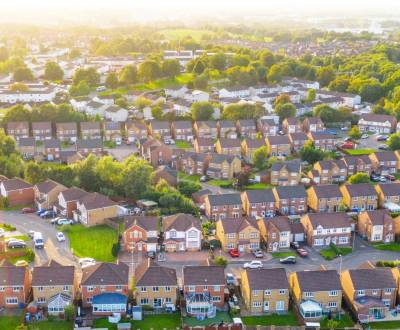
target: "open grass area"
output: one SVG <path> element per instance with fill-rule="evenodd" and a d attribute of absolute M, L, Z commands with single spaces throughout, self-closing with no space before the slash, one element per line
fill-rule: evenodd
<path fill-rule="evenodd" d="M 31 330 L 69 330 L 73 329 L 73 324 L 72 322 L 60 321 L 56 320 L 58 321 L 41 321 L 29 324 L 28 329 Z"/>
<path fill-rule="evenodd" d="M 371 329 L 400 329 L 400 321 L 387 321 L 385 322 L 374 322 L 367 324 L 369 325 Z"/>
<path fill-rule="evenodd" d="M 233 181 L 231 180 L 223 180 L 213 179 L 209 181 L 208 180 L 208 184 L 215 186 L 217 186 L 223 188 L 231 188 L 233 183 Z"/>
<path fill-rule="evenodd" d="M 116 94 L 120 94 L 123 95 L 128 93 L 129 89 L 125 87 L 119 87 L 121 88 L 107 90 L 99 93 L 99 96 L 108 96 Z"/>
<path fill-rule="evenodd" d="M 396 243 L 380 243 L 378 244 L 373 244 L 373 246 L 377 249 L 381 250 L 388 251 L 400 252 L 400 244 Z"/>
<path fill-rule="evenodd" d="M 74 254 L 79 257 L 91 257 L 98 261 L 109 262 L 115 261 L 116 257 L 112 255 L 112 248 L 115 243 L 117 243 L 118 237 L 117 231 L 105 225 L 96 226 L 87 228 L 79 224 L 74 225 L 63 226 L 61 230 L 67 235 L 70 241 L 71 248 Z"/>
<path fill-rule="evenodd" d="M 164 35 L 165 38 L 172 40 L 182 39 L 186 37 L 190 37 L 197 41 L 201 40 L 204 35 L 212 35 L 215 33 L 214 32 L 206 30 L 188 29 L 182 28 L 178 28 L 180 29 L 167 29 L 159 31 L 160 34 Z"/>
<path fill-rule="evenodd" d="M 188 141 L 176 140 L 175 143 L 176 147 L 179 148 L 184 149 L 188 149 L 192 148 L 192 147 L 191 143 L 187 142 Z"/>
<path fill-rule="evenodd" d="M 132 329 L 148 330 L 153 329 L 159 329 L 163 328 L 170 330 L 174 330 L 177 328 L 181 328 L 181 317 L 179 313 L 173 314 L 167 314 L 149 315 L 145 315 L 143 320 L 139 321 L 131 321 Z M 95 320 L 94 327 L 97 328 L 107 328 L 111 330 L 117 329 L 117 325 L 109 323 L 107 318 L 101 318 Z"/>
<path fill-rule="evenodd" d="M 376 151 L 373 149 L 346 149 L 345 152 L 350 155 L 368 155 Z"/>
<path fill-rule="evenodd" d="M 32 205 L 18 205 L 14 206 L 6 207 L 1 207 L 0 210 L 5 211 L 17 211 L 21 210 L 26 207 L 32 207 Z"/>
<path fill-rule="evenodd" d="M 246 186 L 245 185 L 245 190 L 251 190 L 268 189 L 272 189 L 274 185 L 262 183 L 260 182 L 261 183 L 250 184 Z"/>
<path fill-rule="evenodd" d="M 398 174 L 394 174 L 394 175 L 396 179 L 396 180 L 400 180 L 400 173 L 396 173 Z"/>
<path fill-rule="evenodd" d="M 335 328 L 344 328 L 348 327 L 349 328 L 354 326 L 354 323 L 350 316 L 347 314 L 345 314 L 340 317 L 340 320 L 336 318 L 331 321 Z M 321 329 L 331 329 L 332 327 L 333 326 L 329 326 L 329 321 L 326 317 L 325 319 L 321 320 L 320 325 Z"/>
<path fill-rule="evenodd" d="M 268 326 L 272 325 L 279 326 L 295 326 L 299 325 L 299 324 L 296 317 L 293 312 L 289 311 L 288 314 L 286 314 L 280 315 L 276 314 L 261 316 L 255 316 L 243 317 L 241 318 L 244 324 L 248 326 L 258 326 L 256 325 L 264 326 Z"/>
<path fill-rule="evenodd" d="M 185 85 L 190 81 L 193 79 L 193 74 L 189 73 L 183 73 L 173 78 L 164 78 L 155 80 L 148 83 L 143 83 L 135 85 L 133 89 L 141 91 L 153 90 L 162 89 L 171 87 L 175 87 Z"/>
<path fill-rule="evenodd" d="M 225 323 L 231 323 L 232 319 L 228 313 L 224 312 L 216 312 L 216 317 L 212 318 L 211 319 L 207 318 L 202 321 L 197 320 L 195 317 L 186 317 L 183 319 L 183 323 L 190 326 L 194 327 L 197 326 L 205 326 L 213 324 L 218 324 L 222 321 Z"/>
<path fill-rule="evenodd" d="M 15 227 L 9 224 L 1 223 L 0 224 L 0 228 L 7 232 L 8 230 L 8 232 L 13 231 L 17 230 L 16 229 Z"/>
<path fill-rule="evenodd" d="M 322 257 L 327 260 L 332 260 L 336 258 L 340 253 L 343 257 L 344 256 L 351 253 L 352 252 L 352 248 L 350 247 L 337 247 L 338 253 L 333 249 L 330 247 L 326 247 L 328 248 L 321 249 L 320 252 L 319 252 Z"/>
<path fill-rule="evenodd" d="M 189 175 L 182 172 L 178 172 L 178 179 L 181 180 L 187 181 L 200 182 L 200 175 Z"/>
<path fill-rule="evenodd" d="M 272 257 L 275 258 L 283 258 L 291 256 L 296 256 L 295 252 L 289 251 L 285 252 L 276 252 L 272 253 Z"/>
<path fill-rule="evenodd" d="M 22 323 L 22 316 L 1 316 L 0 319 L 0 329 L 10 329 L 14 330 L 16 327 Z"/>

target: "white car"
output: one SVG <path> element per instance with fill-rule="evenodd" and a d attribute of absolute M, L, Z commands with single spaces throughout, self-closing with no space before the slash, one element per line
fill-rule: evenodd
<path fill-rule="evenodd" d="M 247 268 L 254 269 L 263 268 L 263 265 L 261 261 L 258 261 L 254 260 L 250 262 L 244 264 L 243 266 L 246 270 Z"/>
<path fill-rule="evenodd" d="M 3 234 L 5 232 L 3 228 L 0 228 L 0 234 Z"/>
<path fill-rule="evenodd" d="M 58 242 L 62 242 L 66 240 L 65 235 L 61 232 L 57 232 L 56 237 L 58 241 Z"/>
<path fill-rule="evenodd" d="M 368 134 L 364 133 L 363 135 L 362 133 L 361 139 L 366 139 L 370 136 Z"/>
<path fill-rule="evenodd" d="M 78 261 L 79 265 L 83 268 L 93 265 L 97 264 L 96 263 L 95 259 L 87 257 L 83 258 L 80 258 Z"/>
<path fill-rule="evenodd" d="M 69 225 L 73 223 L 73 221 L 71 220 L 69 220 L 65 218 L 61 219 L 60 218 L 57 222 L 58 225 Z"/>

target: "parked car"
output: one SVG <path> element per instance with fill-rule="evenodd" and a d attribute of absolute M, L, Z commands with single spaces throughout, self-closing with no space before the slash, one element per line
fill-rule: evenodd
<path fill-rule="evenodd" d="M 55 212 L 51 210 L 48 210 L 40 214 L 41 219 L 42 218 L 46 218 L 55 217 L 56 215 L 56 213 Z"/>
<path fill-rule="evenodd" d="M 39 215 L 39 216 L 45 212 L 47 211 L 44 209 L 40 209 L 36 211 L 36 214 Z"/>
<path fill-rule="evenodd" d="M 370 136 L 368 134 L 364 133 L 363 135 L 362 133 L 361 139 L 366 139 Z"/>
<path fill-rule="evenodd" d="M 386 178 L 391 181 L 395 181 L 396 179 L 396 177 L 390 174 L 385 175 Z"/>
<path fill-rule="evenodd" d="M 236 249 L 230 249 L 229 252 L 230 256 L 233 257 L 240 257 L 240 254 L 238 250 Z"/>
<path fill-rule="evenodd" d="M 301 257 L 307 257 L 308 255 L 308 253 L 305 249 L 299 248 L 297 249 L 296 250 L 297 254 Z"/>
<path fill-rule="evenodd" d="M 57 222 L 58 225 L 69 225 L 73 224 L 73 220 L 68 219 L 64 218 L 63 219 L 59 219 Z"/>
<path fill-rule="evenodd" d="M 354 143 L 350 141 L 346 141 L 348 142 L 343 143 L 341 146 L 342 149 L 354 149 Z"/>
<path fill-rule="evenodd" d="M 247 268 L 254 269 L 263 268 L 263 265 L 261 261 L 258 261 L 254 260 L 250 262 L 244 264 L 243 266 L 246 270 Z"/>
<path fill-rule="evenodd" d="M 97 264 L 96 263 L 95 259 L 87 257 L 83 258 L 80 258 L 78 261 L 79 265 L 83 268 L 93 265 Z"/>
<path fill-rule="evenodd" d="M 264 256 L 263 252 L 259 249 L 253 251 L 253 255 L 257 258 L 263 258 Z"/>
<path fill-rule="evenodd" d="M 378 147 L 379 150 L 388 150 L 388 146 L 384 144 L 380 145 Z"/>
<path fill-rule="evenodd" d="M 378 135 L 376 138 L 377 141 L 386 141 L 388 138 L 388 136 L 384 135 Z"/>
<path fill-rule="evenodd" d="M 36 209 L 28 207 L 26 207 L 22 209 L 22 212 L 23 214 L 34 213 L 36 212 Z"/>
<path fill-rule="evenodd" d="M 15 264 L 15 266 L 20 267 L 26 267 L 30 264 L 25 260 L 18 260 Z"/>
<path fill-rule="evenodd" d="M 6 231 L 2 228 L 0 228 L 0 234 L 4 234 L 5 232 Z"/>
<path fill-rule="evenodd" d="M 207 176 L 201 176 L 200 178 L 200 182 L 206 182 L 207 180 Z"/>
<path fill-rule="evenodd" d="M 295 264 L 296 262 L 296 257 L 294 256 L 289 256 L 285 258 L 281 258 L 280 261 L 279 259 L 280 263 L 285 264 Z"/>
<path fill-rule="evenodd" d="M 300 246 L 298 242 L 291 242 L 290 245 L 291 248 L 296 249 L 300 248 Z"/>
<path fill-rule="evenodd" d="M 66 240 L 65 235 L 61 232 L 57 232 L 56 237 L 58 241 L 58 242 L 62 242 Z"/>
<path fill-rule="evenodd" d="M 28 233 L 28 237 L 32 238 L 33 239 L 35 232 L 36 231 L 30 230 Z"/>
<path fill-rule="evenodd" d="M 236 280 L 233 274 L 231 273 L 227 273 L 226 275 L 226 279 L 227 285 L 235 285 L 236 281 Z"/>
<path fill-rule="evenodd" d="M 387 182 L 387 178 L 384 176 L 380 176 L 379 178 L 379 182 L 383 183 Z"/>
<path fill-rule="evenodd" d="M 379 182 L 380 178 L 380 176 L 376 174 L 372 173 L 370 177 L 372 181 L 377 182 Z"/>
<path fill-rule="evenodd" d="M 24 241 L 20 240 L 11 240 L 10 242 L 9 240 L 7 244 L 8 248 L 24 248 L 26 247 L 26 243 Z"/>

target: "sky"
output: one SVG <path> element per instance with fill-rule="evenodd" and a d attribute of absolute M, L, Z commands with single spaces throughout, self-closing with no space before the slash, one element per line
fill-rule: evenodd
<path fill-rule="evenodd" d="M 385 17 L 392 17 L 400 19 L 400 0 L 111 0 L 0 0 L 1 7 L 0 16 L 0 22 L 17 22 L 36 23 L 45 25 L 70 22 L 77 23 L 87 22 L 91 23 L 96 19 L 102 19 L 98 23 L 114 21 L 118 22 L 139 21 L 143 22 L 157 20 L 171 21 L 176 20 L 190 21 L 194 19 L 231 18 L 243 19 L 255 17 L 264 17 L 270 19 L 284 15 L 288 16 L 329 17 L 356 17 L 362 15 L 371 15 Z"/>

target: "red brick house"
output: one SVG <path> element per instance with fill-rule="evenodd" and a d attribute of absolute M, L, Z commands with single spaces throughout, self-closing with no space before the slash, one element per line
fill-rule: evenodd
<path fill-rule="evenodd" d="M 276 199 L 276 208 L 278 212 L 282 215 L 289 215 L 302 214 L 307 211 L 307 194 L 304 186 L 279 186 L 273 189 L 274 194 Z"/>
<path fill-rule="evenodd" d="M 72 187 L 60 192 L 58 195 L 58 201 L 54 204 L 53 208 L 55 212 L 59 213 L 68 218 L 73 218 L 73 213 L 77 208 L 77 203 L 80 199 L 89 194 L 89 193 L 79 188 L 75 187 Z"/>
<path fill-rule="evenodd" d="M 154 216 L 127 216 L 124 221 L 125 226 L 125 230 L 122 235 L 123 237 L 123 241 L 124 249 L 129 252 L 138 252 L 157 251 L 158 247 L 159 229 L 159 219 Z"/>
<path fill-rule="evenodd" d="M 34 200 L 34 187 L 30 184 L 21 179 L 17 178 L 5 180 L 0 182 L 0 195 L 3 197 L 8 199 L 8 205 L 11 206 L 22 205 L 20 206 L 26 205 L 33 204 Z"/>

